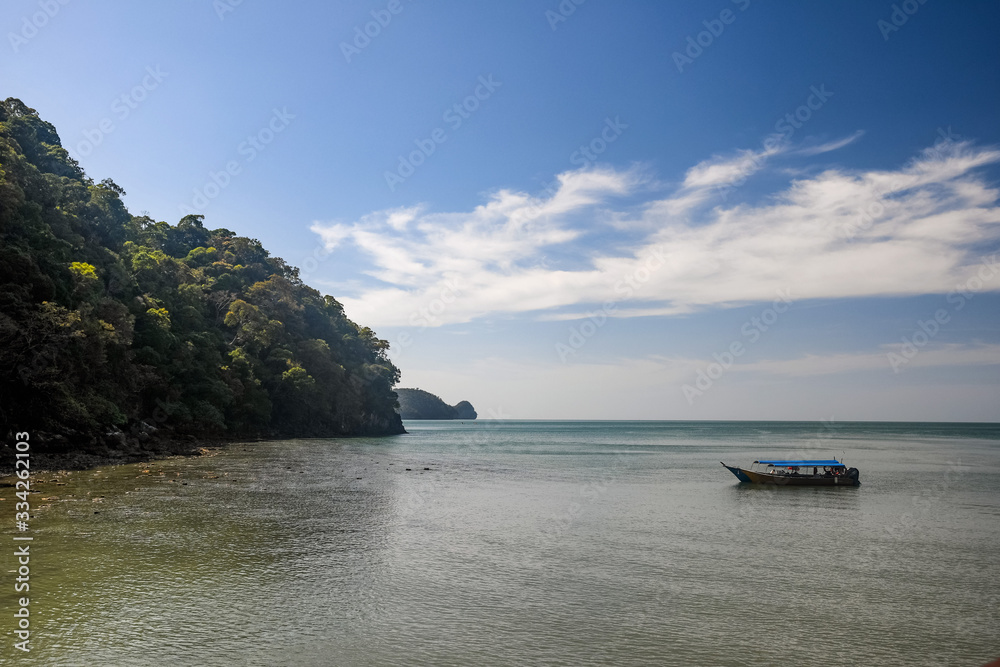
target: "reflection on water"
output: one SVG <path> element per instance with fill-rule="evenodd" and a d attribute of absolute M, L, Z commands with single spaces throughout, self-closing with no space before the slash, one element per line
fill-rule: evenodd
<path fill-rule="evenodd" d="M 470 664 L 773 665 L 965 665 L 995 659 L 1000 587 L 995 581 L 1000 543 L 1000 433 L 986 428 L 842 425 L 834 443 L 863 474 L 861 488 L 773 488 L 740 485 L 717 461 L 738 464 L 795 451 L 821 427 L 815 424 L 595 423 L 433 423 L 408 424 L 411 435 L 380 439 L 306 440 L 236 445 L 217 455 L 41 477 L 34 495 L 31 596 L 34 651 L 11 665 L 466 665 Z M 10 620 L 15 596 L 5 584 L 0 599 Z M 12 490 L 0 489 L 0 510 L 13 511 Z"/>

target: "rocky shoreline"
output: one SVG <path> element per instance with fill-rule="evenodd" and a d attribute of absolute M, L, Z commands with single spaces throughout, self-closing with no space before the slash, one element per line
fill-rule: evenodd
<path fill-rule="evenodd" d="M 104 466 L 148 462 L 176 455 L 191 456 L 201 455 L 210 448 L 218 448 L 237 441 L 201 440 L 190 436 L 179 439 L 158 439 L 144 443 L 142 447 L 127 447 L 122 449 L 103 447 L 93 451 L 72 450 L 68 451 L 30 451 L 30 469 L 32 473 L 91 469 Z M 14 475 L 15 452 L 9 443 L 0 448 L 0 478 Z M 40 443 L 42 438 L 36 438 Z"/>
<path fill-rule="evenodd" d="M 85 450 L 69 448 L 70 440 L 64 436 L 41 433 L 32 433 L 30 443 L 44 446 L 30 449 L 30 463 L 32 472 L 78 471 L 113 465 L 149 462 L 174 456 L 199 456 L 214 451 L 224 449 L 232 444 L 290 439 L 297 437 L 288 435 L 275 435 L 267 437 L 249 435 L 240 437 L 199 437 L 192 435 L 165 435 L 153 432 L 137 437 L 129 437 L 119 431 L 97 443 L 90 443 Z M 0 448 L 0 479 L 15 475 L 15 452 L 13 446 L 14 438 L 10 436 Z M 327 436 L 301 436 L 337 439 L 347 437 L 361 437 L 336 434 Z"/>
<path fill-rule="evenodd" d="M 216 434 L 206 436 L 175 432 L 169 429 L 156 427 L 146 422 L 140 422 L 126 431 L 115 427 L 101 434 L 86 434 L 69 432 L 57 433 L 42 431 L 30 431 L 30 470 L 35 471 L 84 470 L 103 466 L 155 461 L 172 456 L 196 456 L 212 449 L 221 449 L 233 443 L 288 439 L 299 437 L 318 438 L 335 438 L 406 434 L 397 415 L 398 431 L 390 422 L 378 421 L 368 423 L 362 433 L 350 434 L 339 433 L 287 434 L 280 433 L 232 435 L 227 437 Z M 15 469 L 14 430 L 10 429 L 0 446 L 0 477 L 13 476 Z"/>

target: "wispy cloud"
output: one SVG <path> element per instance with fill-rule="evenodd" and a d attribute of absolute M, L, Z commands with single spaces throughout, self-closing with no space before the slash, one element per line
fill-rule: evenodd
<path fill-rule="evenodd" d="M 922 152 L 895 171 L 832 169 L 791 181 L 755 204 L 709 205 L 712 192 L 767 167 L 767 161 L 783 151 L 812 156 L 847 145 L 859 134 L 822 145 L 791 151 L 783 147 L 712 158 L 693 166 L 672 190 L 650 190 L 650 181 L 637 170 L 593 169 L 561 173 L 556 189 L 543 196 L 503 189 L 491 195 L 485 203 L 468 212 L 435 212 L 418 207 L 374 212 L 352 223 L 315 223 L 312 227 L 329 250 L 357 253 L 368 277 L 355 293 L 339 297 L 353 318 L 375 325 L 407 325 L 414 308 L 433 299 L 448 284 L 462 287 L 434 324 L 456 323 L 499 314 L 531 313 L 533 317 L 561 317 L 610 300 L 617 302 L 616 317 L 665 315 L 772 300 L 777 290 L 791 287 L 795 300 L 946 293 L 969 278 L 979 265 L 981 248 L 1000 239 L 998 194 L 977 169 L 1000 161 L 1000 150 L 952 142 Z M 622 290 L 622 280 L 648 266 L 651 252 L 662 258 L 637 290 Z"/>
<path fill-rule="evenodd" d="M 853 143 L 859 139 L 864 135 L 864 131 L 858 130 L 849 136 L 839 139 L 821 144 L 806 146 L 797 149 L 791 152 L 796 155 L 811 156 L 821 154 L 838 150 Z"/>
<path fill-rule="evenodd" d="M 683 181 L 683 189 L 688 190 L 699 190 L 729 185 L 752 174 L 762 168 L 767 158 L 782 152 L 782 147 L 776 146 L 770 149 L 764 148 L 757 151 L 745 150 L 731 157 L 716 157 L 702 162 L 688 170 Z"/>

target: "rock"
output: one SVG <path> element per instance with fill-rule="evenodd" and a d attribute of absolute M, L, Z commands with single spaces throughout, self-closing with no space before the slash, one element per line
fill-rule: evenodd
<path fill-rule="evenodd" d="M 469 420 L 475 420 L 478 415 L 472 404 L 467 401 L 462 401 L 454 406 L 457 415 L 456 419 Z"/>
<path fill-rule="evenodd" d="M 116 427 L 105 434 L 105 441 L 109 443 L 115 444 L 123 448 L 126 444 L 126 436 L 121 430 Z"/>

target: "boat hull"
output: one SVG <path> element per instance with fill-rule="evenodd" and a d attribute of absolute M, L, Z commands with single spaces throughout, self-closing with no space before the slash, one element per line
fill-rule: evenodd
<path fill-rule="evenodd" d="M 861 486 L 858 478 L 845 475 L 827 477 L 823 476 L 801 475 L 768 474 L 726 465 L 722 464 L 743 483 L 766 484 L 782 486 Z"/>

